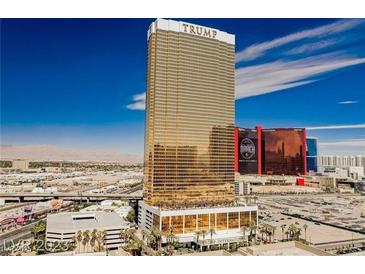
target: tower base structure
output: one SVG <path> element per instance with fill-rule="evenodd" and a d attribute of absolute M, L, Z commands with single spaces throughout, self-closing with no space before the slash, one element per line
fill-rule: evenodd
<path fill-rule="evenodd" d="M 257 205 L 242 205 L 215 207 L 197 208 L 171 209 L 162 209 L 158 207 L 149 205 L 140 200 L 139 204 L 138 225 L 142 230 L 151 231 L 156 228 L 163 233 L 162 242 L 166 244 L 168 236 L 172 236 L 181 243 L 193 243 L 202 246 L 218 245 L 242 242 L 252 235 L 256 234 L 258 219 L 258 209 Z"/>

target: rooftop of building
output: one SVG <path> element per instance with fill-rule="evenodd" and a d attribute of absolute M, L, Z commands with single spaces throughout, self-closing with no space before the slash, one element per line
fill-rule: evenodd
<path fill-rule="evenodd" d="M 241 254 L 249 256 L 331 256 L 331 254 L 314 247 L 306 245 L 296 241 L 292 241 L 290 242 L 286 242 L 254 246 L 240 248 L 239 251 Z"/>
<path fill-rule="evenodd" d="M 163 19 L 159 18 L 152 22 L 149 28 L 147 36 L 148 40 L 150 34 L 155 32 L 157 29 L 169 31 L 181 32 L 191 34 L 191 35 L 214 39 L 231 44 L 235 45 L 235 35 L 216 29 L 205 26 L 202 26 L 186 22 L 180 21 Z"/>
<path fill-rule="evenodd" d="M 95 229 L 99 230 L 118 229 L 121 227 L 127 226 L 127 222 L 122 219 L 117 213 L 113 212 L 96 211 L 94 212 L 68 212 L 64 213 L 52 214 L 47 216 L 47 232 L 50 231 L 55 232 L 60 231 L 65 232 L 69 231 L 72 232 L 82 230 L 90 230 Z"/>
<path fill-rule="evenodd" d="M 189 253 L 184 254 L 181 256 L 230 256 L 232 255 L 228 252 L 224 250 L 216 250 L 214 251 L 199 252 Z"/>
<path fill-rule="evenodd" d="M 235 208 L 248 206 L 249 205 L 236 201 L 238 202 L 234 202 L 228 203 L 230 202 L 224 203 L 205 203 L 203 202 L 199 204 L 180 204 L 176 205 L 160 206 L 156 205 L 156 206 L 148 206 L 158 209 L 166 211 L 183 210 L 189 210 L 213 208 Z M 147 203 L 144 204 L 148 205 Z M 255 205 L 257 204 L 252 204 Z"/>

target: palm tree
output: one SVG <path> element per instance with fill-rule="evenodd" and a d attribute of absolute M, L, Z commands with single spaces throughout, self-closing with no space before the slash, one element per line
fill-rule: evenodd
<path fill-rule="evenodd" d="M 170 226 L 167 233 L 164 233 L 165 239 L 166 237 L 167 245 L 169 252 L 172 250 L 170 250 L 171 248 L 174 244 L 177 238 L 174 234 L 173 231 L 174 231 L 174 227 L 172 226 Z"/>
<path fill-rule="evenodd" d="M 260 229 L 261 236 L 261 240 L 264 241 L 265 228 L 265 224 L 264 223 Z"/>
<path fill-rule="evenodd" d="M 288 229 L 289 235 L 289 236 L 291 240 L 294 239 L 297 228 L 295 225 L 296 224 L 291 224 Z"/>
<path fill-rule="evenodd" d="M 284 233 L 286 225 L 287 224 L 283 224 L 279 227 L 281 227 L 282 235 L 282 241 L 284 241 Z"/>
<path fill-rule="evenodd" d="M 98 247 L 97 249 L 99 252 L 103 250 L 104 248 L 104 239 L 106 235 L 106 232 L 104 231 L 97 231 L 97 239 Z"/>
<path fill-rule="evenodd" d="M 265 230 L 266 240 L 267 242 L 271 242 L 271 225 L 267 224 L 264 225 Z"/>
<path fill-rule="evenodd" d="M 289 234 L 290 234 L 288 230 L 285 232 L 286 237 L 286 241 L 289 241 Z"/>
<path fill-rule="evenodd" d="M 195 231 L 195 234 L 197 241 L 196 240 L 198 246 L 199 243 L 199 239 L 201 232 L 199 231 Z M 195 249 L 197 250 L 197 245 Z"/>
<path fill-rule="evenodd" d="M 156 226 L 155 225 L 152 229 L 151 234 L 153 236 L 155 244 L 156 245 L 155 248 L 159 250 L 161 248 L 162 238 L 162 234 L 158 227 Z"/>
<path fill-rule="evenodd" d="M 243 244 L 245 242 L 246 234 L 247 227 L 246 226 L 242 226 L 241 229 L 241 230 L 243 237 Z"/>
<path fill-rule="evenodd" d="M 206 230 L 202 230 L 201 232 L 203 240 L 203 243 L 201 247 L 201 252 L 205 243 L 205 236 L 207 235 L 207 231 Z"/>
<path fill-rule="evenodd" d="M 128 229 L 121 229 L 120 232 L 120 236 L 124 241 L 125 243 L 127 239 L 126 230 Z"/>
<path fill-rule="evenodd" d="M 141 233 L 142 233 L 142 238 L 143 240 L 147 240 L 148 238 L 149 233 L 144 229 L 143 229 Z"/>
<path fill-rule="evenodd" d="M 295 238 L 298 242 L 299 241 L 302 229 L 300 228 L 296 228 L 295 234 Z"/>
<path fill-rule="evenodd" d="M 83 238 L 82 231 L 78 231 L 76 235 L 77 244 L 78 248 L 78 251 L 80 254 L 81 250 L 81 243 Z"/>
<path fill-rule="evenodd" d="M 208 229 L 210 230 L 208 231 L 210 235 L 210 242 L 209 249 L 210 249 L 212 244 L 213 238 L 213 234 L 217 233 L 215 231 L 215 229 L 211 228 L 212 229 Z"/>
<path fill-rule="evenodd" d="M 89 230 L 85 230 L 85 232 L 84 230 L 82 234 L 83 238 L 82 243 L 84 247 L 84 253 L 85 251 L 85 247 L 89 244 L 90 238 L 90 232 Z M 88 251 L 87 249 L 86 254 Z"/>
<path fill-rule="evenodd" d="M 308 225 L 305 223 L 303 226 L 303 228 L 305 232 L 305 243 L 307 243 L 307 231 Z"/>
<path fill-rule="evenodd" d="M 269 224 L 264 224 L 264 227 L 265 237 L 266 235 L 265 240 L 267 242 L 269 242 L 271 237 L 270 232 L 271 234 L 271 229 Z"/>
<path fill-rule="evenodd" d="M 151 233 L 149 234 L 147 234 L 145 238 L 148 246 L 152 248 L 153 249 L 155 249 L 156 245 L 156 237 Z"/>
<path fill-rule="evenodd" d="M 276 226 L 272 225 L 271 226 L 272 239 L 274 240 L 275 236 Z M 270 241 L 271 243 L 271 238 Z"/>
<path fill-rule="evenodd" d="M 251 243 L 253 237 L 254 238 L 256 239 L 256 235 L 257 227 L 256 222 L 250 221 L 249 225 L 250 229 L 250 240 L 249 240 Z"/>
<path fill-rule="evenodd" d="M 135 230 L 136 229 L 127 229 L 126 233 L 128 241 L 129 242 L 134 238 Z"/>
<path fill-rule="evenodd" d="M 97 230 L 95 229 L 93 229 L 90 235 L 90 244 L 92 248 L 93 253 L 95 250 L 95 246 L 97 239 Z"/>

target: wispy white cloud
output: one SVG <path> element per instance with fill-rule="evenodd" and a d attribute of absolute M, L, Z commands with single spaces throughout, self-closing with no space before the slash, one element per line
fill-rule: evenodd
<path fill-rule="evenodd" d="M 365 139 L 358 138 L 360 139 L 347 139 L 332 141 L 320 142 L 319 140 L 318 144 L 319 154 L 322 155 L 355 155 L 364 154 L 365 156 Z"/>
<path fill-rule="evenodd" d="M 146 98 L 146 94 L 145 92 L 143 93 L 135 94 L 133 97 L 133 103 L 130 104 L 126 106 L 128 109 L 133 110 L 145 110 Z"/>
<path fill-rule="evenodd" d="M 358 102 L 359 101 L 352 100 L 349 100 L 345 101 L 341 101 L 337 103 L 339 104 L 357 104 Z"/>
<path fill-rule="evenodd" d="M 269 93 L 276 91 L 287 89 L 311 83 L 318 79 L 309 79 L 322 74 L 335 70 L 363 63 L 365 63 L 365 58 L 356 58 L 348 56 L 344 53 L 339 51 L 329 54 L 324 54 L 300 59 L 292 61 L 286 61 L 280 60 L 268 63 L 238 68 L 236 71 L 236 99 Z"/>
<path fill-rule="evenodd" d="M 323 146 L 358 146 L 356 147 L 361 146 L 365 148 L 365 139 L 345 139 L 343 140 L 327 142 L 319 142 L 320 145 Z"/>
<path fill-rule="evenodd" d="M 320 130 L 337 129 L 358 129 L 365 128 L 365 123 L 361 124 L 357 124 L 339 125 L 330 125 L 320 126 L 306 127 L 307 130 Z"/>
<path fill-rule="evenodd" d="M 319 27 L 294 33 L 268 41 L 252 45 L 244 49 L 236 54 L 236 60 L 238 68 L 236 70 L 236 99 L 259 95 L 292 88 L 312 83 L 319 80 L 318 76 L 329 72 L 347 67 L 365 63 L 364 46 L 361 41 L 365 40 L 365 20 L 361 19 L 353 19 L 351 20 L 341 20 Z M 254 61 L 255 62 L 245 63 L 244 61 Z"/>
<path fill-rule="evenodd" d="M 355 27 L 360 24 L 364 24 L 364 20 L 358 19 L 351 20 L 340 20 L 336 22 L 315 28 L 302 31 L 294 33 L 281 37 L 268 41 L 252 45 L 237 53 L 236 56 L 236 62 L 249 61 L 253 60 L 263 55 L 268 51 L 291 43 L 306 39 L 315 38 L 323 38 L 349 30 Z"/>
<path fill-rule="evenodd" d="M 236 60 L 238 68 L 236 70 L 236 99 L 239 99 L 288 89 L 309 84 L 319 80 L 319 76 L 340 69 L 365 63 L 364 51 L 360 54 L 356 54 L 359 49 L 359 41 L 365 38 L 365 31 L 362 31 L 365 26 L 365 20 L 362 19 L 338 20 L 334 23 L 294 33 L 271 40 L 249 46 L 236 54 Z M 136 95 L 134 102 L 127 106 L 130 110 L 145 110 L 145 93 Z M 257 59 L 262 56 L 270 56 L 265 60 Z M 279 50 L 279 53 L 271 54 L 272 49 Z M 338 47 L 340 42 L 344 49 L 339 51 Z M 254 60 L 256 62 L 246 63 L 243 61 L 251 61 Z M 347 44 L 351 40 L 351 47 Z M 360 46 L 360 50 L 363 50 L 364 46 Z"/>
<path fill-rule="evenodd" d="M 302 45 L 299 46 L 291 49 L 286 52 L 286 55 L 292 55 L 306 53 L 313 52 L 336 44 L 338 41 L 335 40 L 337 39 L 328 39 L 330 40 L 326 40 L 315 42 Z"/>

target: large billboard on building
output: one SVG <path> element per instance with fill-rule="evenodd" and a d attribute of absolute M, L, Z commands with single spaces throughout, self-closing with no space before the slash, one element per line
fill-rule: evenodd
<path fill-rule="evenodd" d="M 238 129 L 238 147 L 237 145 L 238 151 L 235 153 L 238 153 L 238 172 L 242 174 L 258 174 L 258 137 L 256 129 Z"/>
<path fill-rule="evenodd" d="M 280 128 L 278 129 L 262 129 L 262 136 L 263 152 L 262 157 L 263 167 L 263 174 L 290 175 L 306 174 L 306 138 L 305 129 Z"/>

